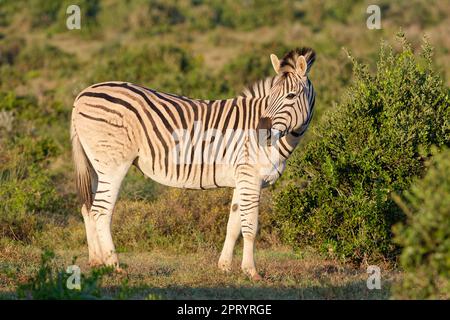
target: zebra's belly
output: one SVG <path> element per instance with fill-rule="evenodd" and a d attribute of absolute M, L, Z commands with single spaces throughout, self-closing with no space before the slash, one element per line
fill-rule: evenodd
<path fill-rule="evenodd" d="M 234 187 L 235 183 L 233 171 L 231 167 L 223 165 L 204 165 L 198 164 L 187 166 L 181 166 L 178 168 L 175 166 L 167 169 L 163 168 L 155 168 L 155 171 L 148 165 L 141 162 L 138 165 L 142 172 L 149 178 L 161 184 L 172 187 L 191 189 L 207 189 L 223 187 Z"/>

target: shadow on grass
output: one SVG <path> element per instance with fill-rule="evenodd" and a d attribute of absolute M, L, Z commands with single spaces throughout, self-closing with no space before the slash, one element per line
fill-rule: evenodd
<path fill-rule="evenodd" d="M 202 287 L 172 286 L 164 288 L 153 288 L 145 286 L 111 286 L 103 288 L 102 299 L 108 299 L 167 300 L 200 300 L 204 299 L 209 300 L 242 300 L 283 300 L 324 299 L 328 300 L 332 299 L 347 300 L 372 300 L 389 299 L 392 284 L 387 282 L 383 283 L 381 290 L 371 290 L 367 289 L 366 284 L 359 282 L 352 282 L 339 286 L 313 286 L 301 288 L 291 288 L 287 287 L 281 288 L 263 286 L 245 287 L 230 286 L 224 287 Z M 15 293 L 10 291 L 0 293 L 0 300 L 18 299 Z"/>
<path fill-rule="evenodd" d="M 369 290 L 366 286 L 365 282 L 358 281 L 349 283 L 339 286 L 332 286 L 324 284 L 323 286 L 311 286 L 302 288 L 288 287 L 269 287 L 262 284 L 258 284 L 252 287 L 250 286 L 240 287 L 236 286 L 218 287 L 201 287 L 173 286 L 162 288 L 152 288 L 144 286 L 137 286 L 126 288 L 114 286 L 106 288 L 104 298 L 109 299 L 121 298 L 122 299 L 138 299 L 161 300 L 183 299 L 192 300 L 212 299 L 221 300 L 231 299 L 266 300 L 329 299 L 372 300 L 389 299 L 392 283 L 384 282 L 380 290 Z"/>

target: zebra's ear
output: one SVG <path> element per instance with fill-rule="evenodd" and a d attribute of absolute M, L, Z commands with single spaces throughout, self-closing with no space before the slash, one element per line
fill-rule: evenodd
<path fill-rule="evenodd" d="M 278 58 L 275 54 L 271 54 L 270 57 L 272 64 L 272 65 L 274 69 L 277 74 L 279 73 L 280 66 L 280 62 Z"/>
<path fill-rule="evenodd" d="M 302 55 L 297 58 L 296 66 L 296 70 L 299 76 L 305 76 L 307 69 L 307 63 L 305 57 Z"/>

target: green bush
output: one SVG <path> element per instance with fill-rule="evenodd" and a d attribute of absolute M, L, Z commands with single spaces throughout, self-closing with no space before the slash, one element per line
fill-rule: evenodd
<path fill-rule="evenodd" d="M 45 169 L 45 164 L 50 156 L 52 156 L 58 151 L 52 140 L 46 139 L 20 138 L 14 138 L 8 143 L 0 140 L 0 146 L 4 152 L 0 157 L 0 200 L 0 235 L 3 237 L 8 237 L 18 241 L 23 241 L 29 243 L 34 237 L 34 235 L 42 229 L 44 222 L 43 217 L 38 215 L 38 213 L 55 212 L 60 204 L 60 200 L 50 177 Z"/>
<path fill-rule="evenodd" d="M 42 45 L 33 43 L 33 44 L 20 51 L 15 66 L 19 70 L 23 73 L 37 70 L 50 71 L 52 75 L 67 76 L 72 76 L 78 67 L 76 56 L 63 51 L 57 47 L 48 44 Z"/>
<path fill-rule="evenodd" d="M 224 26 L 234 29 L 249 30 L 264 26 L 270 26 L 285 20 L 291 20 L 293 16 L 294 8 L 292 1 L 277 1 L 257 0 L 240 2 L 227 0 L 228 1 L 219 1 L 215 0 L 210 7 L 211 12 L 210 19 L 211 26 Z"/>
<path fill-rule="evenodd" d="M 19 241 L 29 243 L 42 228 L 46 220 L 38 213 L 56 212 L 61 202 L 47 169 L 52 159 L 59 153 L 59 149 L 50 137 L 33 135 L 34 128 L 29 126 L 29 119 L 37 116 L 35 100 L 27 97 L 17 97 L 11 93 L 1 93 L 0 98 L 0 113 L 12 112 L 10 128 L 0 127 L 0 176 L 0 235 Z"/>
<path fill-rule="evenodd" d="M 17 10 L 17 4 L 14 3 L 17 1 L 9 0 L 3 0 L 2 3 L 2 7 L 0 11 L 0 27 L 6 27 L 11 23 L 11 19 L 13 15 L 14 10 Z M 0 33 L 0 40 L 3 36 L 4 35 Z"/>
<path fill-rule="evenodd" d="M 400 257 L 400 264 L 406 272 L 401 283 L 396 289 L 396 297 L 403 298 L 423 299 L 428 298 L 450 298 L 450 149 L 447 148 L 433 157 L 428 170 L 424 178 L 416 181 L 409 191 L 405 192 L 403 201 L 397 195 L 396 200 L 407 216 L 407 223 L 398 225 L 394 230 L 396 236 L 395 240 L 402 248 L 402 253 Z"/>
<path fill-rule="evenodd" d="M 17 90 L 17 86 L 21 84 L 25 84 L 28 80 L 42 76 L 52 79 L 73 76 L 79 67 L 77 57 L 73 54 L 68 53 L 55 46 L 47 44 L 41 44 L 33 42 L 27 46 L 22 38 L 10 39 L 0 42 L 0 87 L 6 90 Z"/>
<path fill-rule="evenodd" d="M 302 19 L 304 23 L 311 27 L 315 32 L 325 28 L 327 24 L 337 22 L 343 24 L 347 23 L 352 16 L 351 14 L 355 7 L 361 7 L 363 1 L 345 0 L 311 0 L 307 2 L 300 2 L 297 15 Z"/>
<path fill-rule="evenodd" d="M 446 18 L 445 9 L 444 9 L 447 4 L 435 0 L 431 0 L 426 2 L 418 0 L 393 2 L 386 0 L 382 0 L 380 5 L 386 7 L 383 11 L 385 14 L 385 18 L 392 20 L 392 22 L 398 25 L 403 21 L 411 21 L 422 29 L 426 27 L 434 26 Z"/>
<path fill-rule="evenodd" d="M 142 27 L 143 31 L 151 34 L 164 33 L 175 30 L 174 27 L 179 25 L 190 30 L 194 30 L 207 31 L 221 26 L 227 28 L 241 30 L 251 30 L 260 27 L 272 26 L 284 21 L 293 19 L 295 12 L 295 7 L 292 1 L 285 0 L 281 1 L 273 1 L 261 0 L 245 1 L 215 0 L 213 1 L 191 1 L 191 4 L 185 2 L 173 1 L 154 1 L 143 10 L 139 9 L 146 14 L 138 16 L 141 23 L 138 27 Z"/>
<path fill-rule="evenodd" d="M 52 24 L 56 21 L 58 17 L 58 13 L 61 7 L 61 1 L 43 0 L 34 0 L 29 7 L 32 20 L 32 27 L 46 27 Z"/>
<path fill-rule="evenodd" d="M 5 88 L 11 90 L 15 89 L 19 85 L 23 83 L 24 79 L 24 75 L 18 70 L 14 66 L 15 63 L 19 54 L 23 49 L 25 45 L 25 42 L 23 38 L 1 38 L 0 34 L 0 88 Z"/>
<path fill-rule="evenodd" d="M 19 53 L 23 47 L 24 47 L 25 43 L 24 39 L 20 38 L 15 38 L 1 39 L 0 37 L 0 66 L 4 64 L 6 64 L 13 65 L 16 58 Z"/>
<path fill-rule="evenodd" d="M 185 22 L 185 17 L 178 6 L 175 4 L 168 4 L 167 1 L 163 2 L 155 1 L 148 4 L 147 10 L 147 26 L 152 29 L 156 29 L 160 31 L 167 30 L 173 25 L 179 24 Z"/>
<path fill-rule="evenodd" d="M 285 241 L 295 246 L 312 245 L 332 255 L 358 262 L 371 258 L 395 258 L 398 249 L 392 242 L 391 226 L 404 219 L 404 215 L 389 196 L 393 192 L 400 192 L 409 188 L 412 180 L 423 173 L 425 161 L 433 144 L 439 146 L 450 141 L 450 113 L 448 93 L 438 75 L 432 70 L 431 49 L 425 42 L 421 60 L 415 56 L 403 36 L 401 36 L 402 50 L 396 54 L 389 45 L 383 44 L 379 57 L 376 74 L 369 74 L 367 67 L 354 62 L 355 79 L 343 102 L 323 117 L 313 132 L 316 138 L 305 146 L 304 151 L 295 153 L 290 162 L 285 183 L 275 198 L 278 225 Z"/>

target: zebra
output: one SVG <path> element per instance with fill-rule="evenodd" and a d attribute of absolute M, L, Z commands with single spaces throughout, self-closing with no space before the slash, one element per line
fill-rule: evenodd
<path fill-rule="evenodd" d="M 224 271 L 230 271 L 235 244 L 241 233 L 243 237 L 243 254 L 241 268 L 250 278 L 257 280 L 261 278 L 256 269 L 254 258 L 254 246 L 258 225 L 259 206 L 261 189 L 274 183 L 283 173 L 286 162 L 311 122 L 315 101 L 314 88 L 308 76 L 317 54 L 310 48 L 298 48 L 286 53 L 281 60 L 274 54 L 269 55 L 275 75 L 259 81 L 247 88 L 238 97 L 222 100 L 202 100 L 158 91 L 128 82 L 111 81 L 95 84 L 81 91 L 74 101 L 71 118 L 71 136 L 73 160 L 75 165 L 77 190 L 82 200 L 81 211 L 85 225 L 90 266 L 107 265 L 121 270 L 111 234 L 111 223 L 112 215 L 122 181 L 130 167 L 134 165 L 147 177 L 167 186 L 192 189 L 206 189 L 224 187 L 234 188 L 225 239 L 217 266 Z"/>

